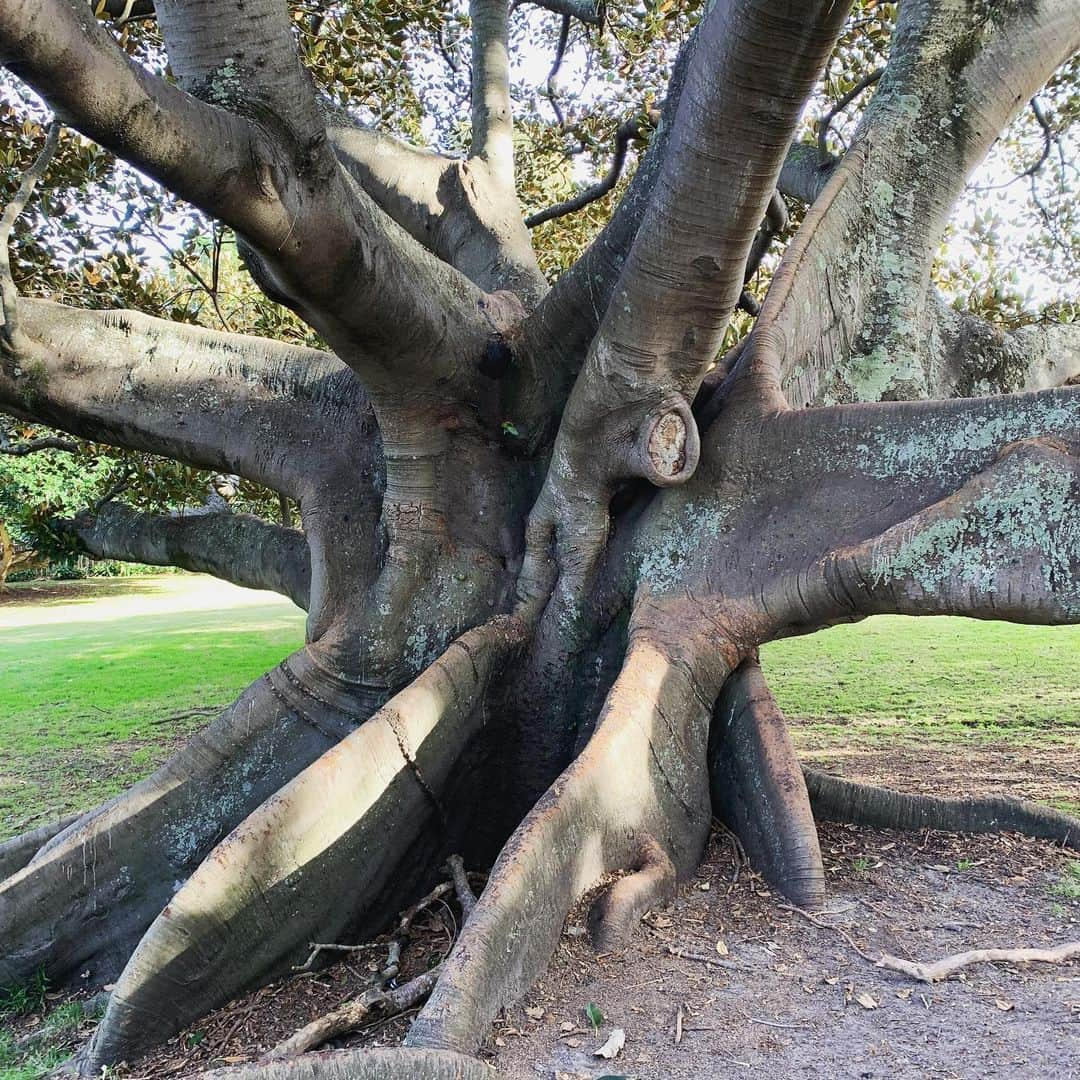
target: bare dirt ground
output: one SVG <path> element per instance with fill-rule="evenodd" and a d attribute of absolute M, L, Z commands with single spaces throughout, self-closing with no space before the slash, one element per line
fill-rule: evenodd
<path fill-rule="evenodd" d="M 974 947 L 1051 946 L 1080 938 L 1080 904 L 1055 896 L 1068 856 L 1046 844 L 1010 837 L 919 836 L 827 825 L 820 830 L 830 883 L 829 911 L 812 922 L 788 908 L 740 865 L 730 840 L 717 832 L 696 881 L 683 888 L 671 910 L 654 913 L 624 953 L 596 958 L 583 938 L 566 936 L 545 982 L 506 1018 L 496 1062 L 507 1078 L 629 1076 L 650 1080 L 716 1076 L 781 1077 L 1040 1077 L 1080 1075 L 1080 966 L 981 966 L 945 984 L 925 985 L 877 968 L 857 953 L 854 945 L 873 958 L 884 952 L 915 960 L 933 960 Z M 603 1062 L 591 1056 L 615 1024 L 626 1030 L 626 1047 L 615 1061 Z M 594 1001 L 607 1021 L 595 1036 L 583 1010 Z"/>
<path fill-rule="evenodd" d="M 703 1077 L 970 1078 L 1080 1077 L 1080 965 L 979 965 L 942 984 L 926 985 L 875 967 L 871 960 L 883 952 L 925 962 L 977 947 L 1048 947 L 1080 939 L 1080 908 L 1069 854 L 1046 843 L 1019 838 L 912 834 L 823 825 L 820 833 L 831 887 L 827 909 L 812 921 L 788 907 L 746 868 L 727 833 L 716 830 L 698 874 L 667 910 L 650 913 L 624 952 L 597 957 L 582 932 L 584 907 L 571 916 L 551 968 L 536 989 L 495 1024 L 484 1056 L 509 1080 L 633 1077 L 639 1080 L 686 1080 Z M 117 1074 L 126 1078 L 189 1077 L 213 1065 L 250 1061 L 306 1023 L 365 989 L 384 960 L 384 943 L 319 972 L 287 979 L 239 1000 L 177 1037 L 152 1057 L 125 1067 Z M 401 977 L 408 978 L 440 960 L 448 948 L 457 912 L 437 905 L 419 921 Z M 399 1042 L 409 1022 L 406 1016 L 376 1022 L 341 1045 L 385 1045 Z M 612 1062 L 592 1056 L 616 1026 L 626 1031 L 626 1046 Z M 592 1002 L 604 1019 L 595 1032 L 585 1010 Z"/>

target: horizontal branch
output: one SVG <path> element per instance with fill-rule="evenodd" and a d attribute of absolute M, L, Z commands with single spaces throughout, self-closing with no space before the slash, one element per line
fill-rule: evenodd
<path fill-rule="evenodd" d="M 372 444 L 374 420 L 355 376 L 330 354 L 265 339 L 217 332 L 125 311 L 88 311 L 23 297 L 19 302 L 21 329 L 30 342 L 25 355 L 0 359 L 0 410 L 95 441 L 170 457 L 194 466 L 242 476 L 296 497 L 334 461 L 335 447 L 354 457 L 358 446 Z"/>
<path fill-rule="evenodd" d="M 218 513 L 155 515 L 141 513 L 114 501 L 60 525 L 63 531 L 72 533 L 89 556 L 179 568 L 205 573 L 244 587 L 274 591 L 291 598 L 300 608 L 307 608 L 310 579 L 310 556 L 303 532 L 278 526 L 248 514 Z"/>
<path fill-rule="evenodd" d="M 1064 444 L 1045 439 L 1025 441 L 1009 446 L 991 466 L 974 477 L 955 493 L 857 546 L 828 555 L 812 568 L 801 588 L 808 607 L 830 619 L 884 613 L 915 615 L 951 614 L 1028 623 L 1080 623 L 1080 526 L 1075 509 L 1080 505 L 1080 458 Z"/>
<path fill-rule="evenodd" d="M 957 310 L 939 300 L 934 307 L 934 320 L 942 342 L 941 391 L 962 396 L 1000 392 L 1030 391 L 1053 388 L 1080 381 L 1080 323 L 1041 323 L 1005 331 L 976 315 Z"/>

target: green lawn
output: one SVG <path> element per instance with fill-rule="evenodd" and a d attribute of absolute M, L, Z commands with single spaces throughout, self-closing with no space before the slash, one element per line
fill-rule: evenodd
<path fill-rule="evenodd" d="M 1080 627 L 1020 626 L 955 618 L 914 618 L 880 616 L 861 623 L 839 626 L 806 638 L 791 638 L 769 644 L 762 651 L 763 666 L 779 702 L 791 719 L 801 719 L 819 735 L 830 734 L 842 739 L 857 724 L 860 739 L 905 736 L 941 741 L 959 738 L 1024 739 L 1075 744 L 1080 736 Z"/>
<path fill-rule="evenodd" d="M 83 597 L 57 590 L 57 601 L 0 605 L 0 839 L 63 813 L 91 807 L 146 773 L 252 680 L 301 644 L 304 615 L 281 598 L 243 592 L 205 578 L 175 577 L 102 585 Z M 1013 627 L 955 619 L 908 619 L 884 617 L 806 637 L 773 643 L 763 650 L 763 664 L 782 706 L 794 722 L 797 743 L 822 748 L 918 741 L 923 745 L 978 740 L 1004 745 L 1077 745 L 1080 734 L 1080 628 Z"/>
<path fill-rule="evenodd" d="M 0 609 L 0 838 L 64 813 L 91 807 L 152 770 L 185 735 L 208 721 L 206 713 L 167 719 L 198 708 L 212 711 L 231 702 L 242 688 L 302 644 L 304 614 L 287 602 L 272 596 L 248 606 L 201 607 L 194 610 L 166 610 L 175 603 L 172 593 L 162 597 L 163 614 L 144 613 L 155 601 L 141 603 L 136 614 L 121 610 L 104 619 L 93 617 L 105 601 L 69 603 L 52 610 L 65 619 L 40 625 L 9 625 L 19 612 L 17 605 Z M 233 591 L 222 591 L 222 605 L 230 604 Z"/>

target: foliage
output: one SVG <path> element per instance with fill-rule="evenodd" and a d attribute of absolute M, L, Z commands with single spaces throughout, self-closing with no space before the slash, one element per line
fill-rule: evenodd
<path fill-rule="evenodd" d="M 233 236 L 89 141 L 69 130 L 31 205 L 15 226 L 13 270 L 21 291 L 84 307 L 132 307 L 161 318 L 318 345 L 311 329 L 256 288 L 241 263 Z M 1080 58 L 1059 70 L 1037 99 L 1003 135 L 960 203 L 933 273 L 947 299 L 1006 328 L 1036 321 L 1072 321 L 1078 314 L 1071 287 L 1080 266 L 1080 226 L 1076 155 L 1080 109 Z M 526 214 L 561 201 L 602 176 L 610 166 L 615 129 L 627 119 L 661 102 L 672 64 L 703 10 L 702 0 L 612 0 L 602 29 L 572 21 L 562 62 L 554 69 L 561 17 L 529 4 L 517 8 L 510 21 L 518 156 L 518 192 Z M 300 48 L 330 106 L 409 141 L 454 154 L 468 150 L 469 20 L 464 0 L 340 0 L 323 5 L 292 4 Z M 72 456 L 50 452 L 19 459 L 0 459 L 0 516 L 20 542 L 64 556 L 47 523 L 91 505 L 122 480 L 121 498 L 142 509 L 159 511 L 203 502 L 210 477 L 172 461 L 86 444 Z M 826 115 L 887 59 L 897 4 L 860 0 L 804 117 L 799 139 L 816 144 Z M 623 176 L 610 193 L 582 210 L 539 226 L 533 233 L 541 269 L 552 280 L 574 262 L 603 226 L 620 198 L 647 140 L 632 144 Z M 0 83 L 0 199 L 12 192 L 42 143 L 48 115 L 34 95 L 5 72 Z M 128 53 L 153 71 L 168 72 L 155 21 L 128 22 L 118 33 Z M 867 86 L 830 120 L 823 138 L 830 153 L 842 153 L 874 91 Z M 782 248 L 800 222 L 801 208 L 792 205 L 792 222 L 749 285 L 761 300 Z M 243 482 L 240 507 L 271 517 L 277 516 L 275 495 Z M 745 334 L 752 320 L 740 312 L 728 332 L 725 349 Z M 23 438 L 47 434 L 37 426 L 18 432 Z"/>
<path fill-rule="evenodd" d="M 43 969 L 38 969 L 27 983 L 0 989 L 0 1016 L 22 1016 L 39 1010 L 44 1003 L 48 984 L 48 979 Z"/>

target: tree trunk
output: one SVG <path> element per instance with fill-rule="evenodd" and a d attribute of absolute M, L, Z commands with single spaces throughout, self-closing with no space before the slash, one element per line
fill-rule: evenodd
<path fill-rule="evenodd" d="M 945 315 L 928 285 L 931 256 L 966 177 L 1014 111 L 1080 43 L 1080 20 L 1069 0 L 1000 5 L 991 18 L 970 0 L 912 0 L 902 6 L 889 63 L 848 155 L 825 165 L 789 148 L 799 115 L 845 23 L 842 4 L 717 0 L 676 62 L 659 129 L 624 201 L 588 252 L 550 291 L 538 269 L 516 199 L 506 5 L 473 0 L 472 143 L 461 161 L 418 150 L 328 114 L 299 60 L 285 3 L 155 0 L 176 84 L 155 78 L 121 51 L 85 3 L 0 0 L 0 58 L 76 127 L 237 232 L 254 278 L 322 334 L 332 353 L 179 326 L 130 312 L 85 312 L 5 293 L 0 407 L 71 433 L 254 479 L 281 495 L 281 525 L 237 514 L 157 517 L 111 502 L 60 526 L 93 554 L 187 567 L 290 596 L 309 611 L 305 642 L 152 776 L 93 812 L 0 847 L 0 985 L 43 969 L 53 982 L 115 982 L 107 1013 L 79 1062 L 85 1076 L 138 1056 L 214 1008 L 302 962 L 312 943 L 368 938 L 434 883 L 449 853 L 492 872 L 402 1049 L 329 1053 L 222 1072 L 236 1077 L 474 1077 L 491 1074 L 473 1057 L 495 1017 L 544 971 L 572 905 L 605 880 L 588 922 L 597 947 L 612 950 L 695 869 L 714 815 L 725 819 L 768 880 L 799 906 L 819 906 L 825 887 L 813 813 L 901 826 L 1014 827 L 1074 844 L 1080 823 L 1013 803 L 955 807 L 857 791 L 803 771 L 756 660 L 761 643 L 877 613 L 951 614 L 1042 623 L 1080 622 L 1080 399 L 1072 333 L 996 335 Z M 777 185 L 813 204 L 784 255 L 751 334 L 718 364 L 716 357 L 759 235 L 778 231 Z M 999 396 L 922 400 L 977 390 Z"/>

